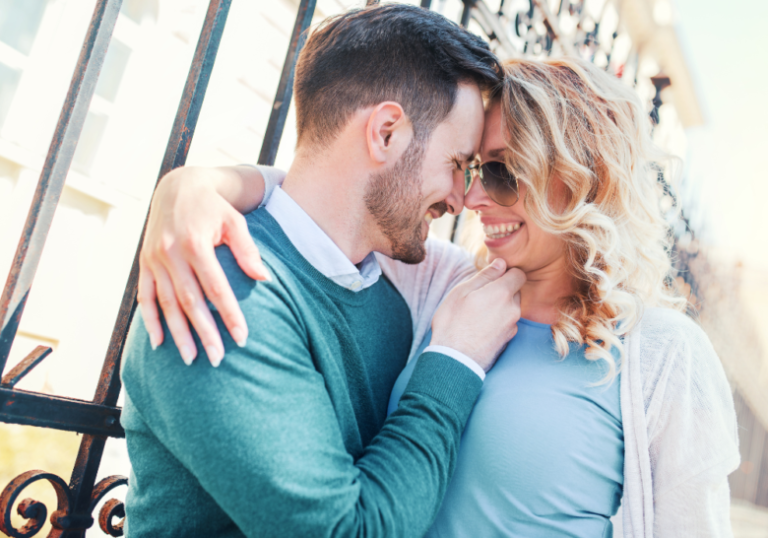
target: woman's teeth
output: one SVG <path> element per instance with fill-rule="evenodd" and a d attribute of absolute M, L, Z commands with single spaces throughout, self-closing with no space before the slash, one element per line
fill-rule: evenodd
<path fill-rule="evenodd" d="M 425 219 L 428 225 L 430 225 L 433 220 L 433 218 L 432 214 L 428 212 L 425 216 Z"/>
<path fill-rule="evenodd" d="M 487 237 L 493 239 L 499 239 L 510 235 L 521 227 L 521 223 L 508 223 L 506 224 L 483 225 L 484 232 Z"/>

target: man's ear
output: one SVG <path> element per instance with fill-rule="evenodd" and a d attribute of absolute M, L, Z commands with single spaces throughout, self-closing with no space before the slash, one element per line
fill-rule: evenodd
<path fill-rule="evenodd" d="M 370 159 L 376 163 L 385 164 L 398 160 L 413 138 L 413 129 L 410 121 L 399 103 L 389 101 L 380 103 L 371 111 L 366 128 L 366 140 Z"/>

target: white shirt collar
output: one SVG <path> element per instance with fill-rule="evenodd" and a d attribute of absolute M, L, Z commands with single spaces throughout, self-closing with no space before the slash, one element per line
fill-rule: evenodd
<path fill-rule="evenodd" d="M 372 252 L 361 262 L 359 271 L 333 241 L 290 196 L 278 186 L 274 190 L 265 208 L 277 222 L 293 245 L 306 260 L 322 274 L 337 284 L 353 291 L 360 291 L 376 283 L 381 275 L 381 269 L 375 256 Z"/>

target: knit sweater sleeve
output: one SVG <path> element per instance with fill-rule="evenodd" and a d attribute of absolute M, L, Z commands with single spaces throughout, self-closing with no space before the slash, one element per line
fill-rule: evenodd
<path fill-rule="evenodd" d="M 455 361 L 440 354 L 424 354 L 399 407 L 357 461 L 348 453 L 324 376 L 318 372 L 301 317 L 278 281 L 267 285 L 255 283 L 241 273 L 230 253 L 220 258 L 248 320 L 249 340 L 242 349 L 225 336 L 226 358 L 219 368 L 212 368 L 203 354 L 190 368 L 182 363 L 167 333 L 165 343 L 152 353 L 141 319 L 133 325 L 127 346 L 123 378 L 132 407 L 124 422 L 130 446 L 142 436 L 152 435 L 183 467 L 245 536 L 382 536 L 420 536 L 426 532 L 440 504 L 456 460 L 460 435 L 482 384 L 475 374 Z M 141 451 L 131 454 L 135 475 L 139 476 L 147 464 Z M 213 314 L 223 336 L 227 334 L 217 313 Z M 159 487 L 157 504 L 165 504 Z"/>
<path fill-rule="evenodd" d="M 697 324 L 682 314 L 664 309 L 652 309 L 644 319 L 642 334 L 643 346 L 643 389 L 646 412 L 650 460 L 653 480 L 654 536 L 663 537 L 691 536 L 730 537 L 728 474 L 738 466 L 739 458 L 737 427 L 732 395 L 721 364 L 707 336 Z M 649 360 L 653 354 L 658 359 Z"/>

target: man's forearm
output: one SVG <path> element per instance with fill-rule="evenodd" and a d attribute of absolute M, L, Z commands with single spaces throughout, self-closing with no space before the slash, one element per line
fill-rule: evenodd
<path fill-rule="evenodd" d="M 173 348 L 166 343 L 153 352 L 138 318 L 127 345 L 122 379 L 133 403 L 125 425 L 139 480 L 155 480 L 156 492 L 132 490 L 131 516 L 136 521 L 154 518 L 152 511 L 141 511 L 171 487 L 163 484 L 176 475 L 158 477 L 156 470 L 172 460 L 188 480 L 186 487 L 199 493 L 200 514 L 225 512 L 247 536 L 423 536 L 436 513 L 455 464 L 461 432 L 482 384 L 479 377 L 450 357 L 427 353 L 419 362 L 398 410 L 387 419 L 383 428 L 360 456 L 353 407 L 343 396 L 344 376 L 325 360 L 322 375 L 308 349 L 308 335 L 289 306 L 294 303 L 277 282 L 265 287 L 234 271 L 236 261 L 222 248 L 223 264 L 238 295 L 247 298 L 250 339 L 243 349 L 226 340 L 227 358 L 216 371 L 201 361 L 188 368 L 182 364 Z M 156 451 L 157 458 L 145 450 L 154 438 Z M 181 519 L 173 521 L 181 531 L 187 523 Z M 326 341 L 318 334 L 315 344 Z"/>

